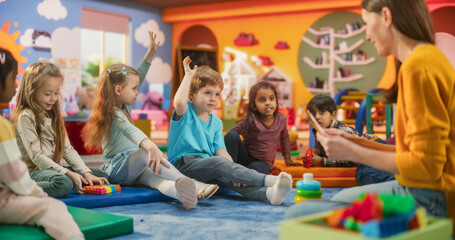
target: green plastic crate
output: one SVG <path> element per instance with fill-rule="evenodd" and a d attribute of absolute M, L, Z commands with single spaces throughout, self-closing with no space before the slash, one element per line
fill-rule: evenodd
<path fill-rule="evenodd" d="M 372 239 L 364 236 L 359 232 L 341 229 L 335 229 L 325 225 L 317 224 L 318 220 L 320 222 L 325 218 L 331 214 L 331 211 L 314 214 L 303 217 L 283 221 L 280 227 L 280 240 L 303 240 L 301 239 L 309 240 L 323 240 L 327 239 L 346 240 L 363 240 Z M 429 218 L 429 222 L 427 226 L 420 229 L 416 229 L 384 238 L 379 238 L 385 240 L 426 240 L 430 239 L 447 240 L 452 239 L 452 225 L 451 220 L 443 218 Z"/>

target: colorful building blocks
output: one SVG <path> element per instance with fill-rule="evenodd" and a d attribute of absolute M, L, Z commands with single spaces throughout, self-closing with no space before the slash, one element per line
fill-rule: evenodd
<path fill-rule="evenodd" d="M 93 194 L 102 195 L 118 191 L 121 191 L 121 189 L 120 185 L 114 184 L 110 184 L 112 185 L 105 185 L 99 186 L 101 185 L 88 186 L 84 186 L 84 192 L 89 194 Z"/>
<path fill-rule="evenodd" d="M 325 212 L 317 213 L 297 218 L 288 219 L 281 223 L 279 239 L 284 240 L 299 240 L 303 239 L 308 240 L 334 239 L 355 240 L 379 239 L 364 236 L 361 232 L 329 227 L 323 224 L 326 219 L 331 213 L 331 211 L 327 211 Z M 389 240 L 417 240 L 440 239 L 452 239 L 452 224 L 450 219 L 444 218 L 428 217 L 428 226 L 417 229 L 411 229 L 405 232 L 380 239 Z"/>
<path fill-rule="evenodd" d="M 413 197 L 408 195 L 400 195 L 369 193 L 365 194 L 361 194 L 352 205 L 346 208 L 333 211 L 326 219 L 327 225 L 337 228 L 343 228 L 361 232 L 365 237 L 386 237 L 415 228 L 426 226 L 427 222 L 425 210 L 423 209 L 416 214 L 415 201 Z"/>

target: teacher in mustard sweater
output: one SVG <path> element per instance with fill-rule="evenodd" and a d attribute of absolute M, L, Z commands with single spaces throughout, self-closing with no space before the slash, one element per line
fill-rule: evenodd
<path fill-rule="evenodd" d="M 396 116 L 396 152 L 386 152 L 363 147 L 352 142 L 343 137 L 344 133 L 337 131 L 328 131 L 328 136 L 317 135 L 317 137 L 331 159 L 347 159 L 395 174 L 397 180 L 383 183 L 367 185 L 343 190 L 333 197 L 331 201 L 318 200 L 306 201 L 289 209 L 285 217 L 289 218 L 347 206 L 351 204 L 360 193 L 370 192 L 413 195 L 418 206 L 424 207 L 431 216 L 450 217 L 455 223 L 455 92 L 455 70 L 447 59 L 434 45 L 434 29 L 430 13 L 424 0 L 362 0 L 362 17 L 366 27 L 366 38 L 373 43 L 381 56 L 394 55 L 402 64 L 399 70 L 397 80 L 398 90 Z"/>

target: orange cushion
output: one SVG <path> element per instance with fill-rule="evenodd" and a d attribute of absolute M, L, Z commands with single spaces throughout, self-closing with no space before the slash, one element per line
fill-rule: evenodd
<path fill-rule="evenodd" d="M 284 160 L 276 160 L 271 175 L 277 175 L 281 172 L 285 172 L 289 174 L 293 177 L 294 182 L 294 186 L 297 181 L 302 179 L 304 173 L 313 173 L 314 179 L 320 182 L 322 187 L 346 187 L 359 186 L 355 178 L 356 167 L 345 168 L 333 167 L 322 167 L 306 168 L 302 166 L 286 166 Z"/>

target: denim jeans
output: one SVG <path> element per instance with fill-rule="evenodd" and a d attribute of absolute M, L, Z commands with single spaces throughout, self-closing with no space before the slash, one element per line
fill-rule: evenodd
<path fill-rule="evenodd" d="M 330 200 L 307 200 L 293 206 L 287 210 L 285 218 L 293 218 L 306 215 L 345 207 L 351 205 L 358 196 L 362 193 L 371 192 L 392 194 L 399 195 L 412 195 L 415 199 L 416 205 L 424 207 L 430 216 L 448 217 L 446 200 L 444 192 L 435 190 L 418 188 L 405 187 L 399 184 L 397 180 L 392 181 L 350 188 L 342 190 Z"/>
<path fill-rule="evenodd" d="M 360 185 L 365 185 L 379 183 L 395 180 L 394 174 L 387 172 L 371 167 L 362 164 L 358 164 L 357 169 L 355 175 L 355 177 L 357 181 Z"/>
<path fill-rule="evenodd" d="M 358 164 L 357 169 L 355 175 L 355 177 L 357 181 L 360 185 L 365 185 L 379 183 L 395 180 L 394 174 L 387 172 L 371 167 L 362 164 Z M 389 143 L 381 139 L 376 139 L 375 141 L 380 143 L 387 144 Z"/>

